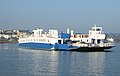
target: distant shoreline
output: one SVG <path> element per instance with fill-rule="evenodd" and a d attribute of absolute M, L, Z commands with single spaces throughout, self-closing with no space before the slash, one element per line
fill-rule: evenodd
<path fill-rule="evenodd" d="M 3 38 L 5 39 L 0 38 L 0 43 L 18 43 L 17 39 L 13 39 L 11 38 L 12 39 L 7 39 Z"/>

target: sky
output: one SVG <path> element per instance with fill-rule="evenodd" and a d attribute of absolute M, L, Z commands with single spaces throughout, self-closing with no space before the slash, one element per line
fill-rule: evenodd
<path fill-rule="evenodd" d="M 0 0 L 0 29 L 21 29 L 30 30 L 38 28 L 41 28 L 45 30 L 52 29 L 57 29 L 60 31 L 66 31 L 67 27 L 68 28 L 75 31 L 75 32 L 84 33 L 88 33 L 88 30 L 95 24 L 99 25 L 97 26 L 102 26 L 104 31 L 108 33 L 119 33 L 120 31 L 120 0 Z"/>

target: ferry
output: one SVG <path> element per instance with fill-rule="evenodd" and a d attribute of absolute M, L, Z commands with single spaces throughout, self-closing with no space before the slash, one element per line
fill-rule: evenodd
<path fill-rule="evenodd" d="M 92 27 L 93 28 L 89 30 L 89 34 L 74 34 L 74 31 L 73 30 L 69 31 L 69 29 L 67 29 L 67 33 L 59 33 L 58 30 L 55 30 L 51 29 L 47 32 L 43 32 L 43 29 L 37 28 L 35 31 L 34 29 L 32 34 L 33 35 L 31 35 L 27 37 L 25 37 L 19 38 L 18 43 L 19 41 L 19 46 L 30 48 L 37 49 L 41 49 L 58 50 L 77 51 L 75 50 L 80 51 L 102 51 L 106 49 L 112 49 L 110 48 L 114 47 L 114 40 L 112 38 L 108 38 L 104 32 L 103 31 L 102 27 L 97 27 L 96 25 Z"/>

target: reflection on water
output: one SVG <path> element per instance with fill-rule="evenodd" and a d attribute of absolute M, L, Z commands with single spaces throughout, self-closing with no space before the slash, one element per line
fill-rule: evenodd
<path fill-rule="evenodd" d="M 15 49 L 18 48 L 13 45 L 19 45 L 17 44 L 10 44 L 6 43 L 4 44 L 0 44 L 0 50 L 7 50 L 11 49 Z"/>
<path fill-rule="evenodd" d="M 19 57 L 20 57 L 19 61 L 22 61 L 24 60 L 27 61 L 19 65 L 23 65 L 22 67 L 20 66 L 22 68 L 20 69 L 26 71 L 27 70 L 28 74 L 33 75 L 38 75 L 42 76 L 40 75 L 44 76 L 57 75 L 57 67 L 58 57 L 56 56 L 58 56 L 56 52 L 57 51 L 51 51 L 37 50 L 23 49 L 19 48 L 19 52 L 23 53 L 25 54 L 20 54 Z M 26 70 L 26 66 L 28 66 L 28 67 Z M 28 62 L 30 63 L 27 63 Z M 28 65 L 25 65 L 26 64 Z"/>
<path fill-rule="evenodd" d="M 105 62 L 105 52 L 96 52 L 92 53 L 89 53 L 88 56 L 88 70 L 90 75 L 94 75 L 93 74 L 96 76 L 104 76 L 104 72 Z"/>
<path fill-rule="evenodd" d="M 66 52 L 62 51 L 64 52 L 59 52 L 58 55 L 58 69 L 57 73 L 58 71 L 58 76 L 70 76 L 70 70 L 72 69 L 71 66 L 71 52 Z"/>
<path fill-rule="evenodd" d="M 26 56 L 26 55 L 27 54 L 19 54 L 21 55 L 25 55 L 25 56 L 19 56 L 21 57 L 19 58 L 24 57 L 23 59 L 27 59 L 30 58 L 31 63 L 29 68 L 33 68 L 29 71 L 31 72 L 33 72 L 31 73 L 35 75 L 39 75 L 41 74 L 45 76 L 48 75 L 62 76 L 79 75 L 91 75 L 100 76 L 104 76 L 105 56 L 105 52 L 91 52 L 85 53 L 87 52 L 83 53 L 77 52 L 59 51 L 52 51 L 36 50 L 29 50 L 25 49 L 20 51 L 22 51 L 22 52 L 26 51 L 28 53 L 32 53 L 30 54 Z M 23 65 L 26 63 L 21 64 Z M 27 57 L 29 58 L 26 58 Z M 21 62 L 21 59 L 20 60 Z"/>
<path fill-rule="evenodd" d="M 116 56 L 116 54 L 114 55 L 115 54 L 111 52 L 80 52 L 62 51 L 52 51 L 42 50 L 26 49 L 19 47 L 17 46 L 19 45 L 7 44 L 2 44 L 4 45 L 0 45 L 0 75 L 3 76 L 104 76 L 109 75 L 113 72 L 111 71 L 116 72 L 115 76 L 116 75 L 119 75 L 120 73 L 117 73 L 120 69 L 119 67 L 114 64 L 118 64 L 120 62 L 117 62 L 113 64 L 112 63 L 109 59 L 111 56 L 108 56 L 112 53 L 112 56 L 112 57 L 117 57 L 119 56 L 119 54 Z M 114 67 L 110 69 L 110 66 L 114 66 Z M 118 59 L 116 58 L 116 61 L 118 61 L 119 57 Z M 115 59 L 111 59 L 114 61 L 115 61 Z M 112 69 L 117 69 L 117 71 Z M 112 72 L 109 72 L 110 71 Z"/>

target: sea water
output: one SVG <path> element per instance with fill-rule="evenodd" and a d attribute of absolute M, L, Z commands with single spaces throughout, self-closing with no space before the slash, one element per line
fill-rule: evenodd
<path fill-rule="evenodd" d="M 120 76 L 120 44 L 116 44 L 116 47 L 113 48 L 104 52 L 85 52 L 67 51 L 57 51 L 43 50 L 27 49 L 19 47 L 18 44 L 0 44 L 0 76 Z"/>

